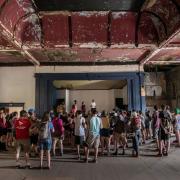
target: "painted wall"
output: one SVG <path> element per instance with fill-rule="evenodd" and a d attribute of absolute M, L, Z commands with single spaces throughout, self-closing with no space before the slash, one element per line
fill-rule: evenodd
<path fill-rule="evenodd" d="M 27 109 L 27 110 L 32 107 L 34 108 L 35 106 L 35 87 L 34 68 L 32 67 L 6 67 L 2 68 L 0 68 L 0 102 L 3 103 L 5 102 L 10 103 L 8 102 L 18 103 L 20 102 L 25 103 L 25 109 Z"/>
<path fill-rule="evenodd" d="M 166 79 L 166 76 L 164 72 L 149 72 L 145 74 L 145 79 L 144 83 L 145 89 L 146 99 L 147 109 L 152 110 L 154 105 L 158 105 L 159 107 L 163 104 L 168 104 L 167 99 Z"/>
<path fill-rule="evenodd" d="M 175 68 L 168 72 L 167 73 L 166 75 L 168 83 L 167 84 L 167 88 L 168 94 L 167 92 L 168 101 L 172 108 L 173 110 L 176 107 L 180 107 L 180 67 L 176 67 L 178 68 Z"/>
<path fill-rule="evenodd" d="M 75 100 L 77 100 L 78 107 L 80 110 L 82 101 L 84 101 L 86 105 L 87 110 L 90 110 L 90 106 L 92 99 L 95 99 L 97 105 L 98 111 L 106 110 L 107 112 L 112 111 L 112 110 L 115 106 L 115 98 L 123 98 L 124 100 L 124 94 L 126 99 L 127 95 L 127 90 L 126 93 L 122 91 L 124 90 L 122 89 L 113 89 L 111 90 L 58 90 L 56 91 L 57 97 L 58 98 L 64 98 L 66 103 L 66 108 L 68 112 L 71 108 L 74 101 Z M 122 101 L 125 102 L 124 104 L 126 105 L 126 100 Z M 62 96 L 66 95 L 65 96 L 65 97 Z"/>
<path fill-rule="evenodd" d="M 128 95 L 127 91 L 128 93 L 128 89 L 127 85 L 123 87 L 122 91 L 123 103 L 124 105 L 128 105 Z"/>
<path fill-rule="evenodd" d="M 28 109 L 32 107 L 35 107 L 35 81 L 34 74 L 37 73 L 70 73 L 97 72 L 126 72 L 130 71 L 137 72 L 139 71 L 139 66 L 137 65 L 125 65 L 117 66 L 119 65 L 114 65 L 112 66 L 73 66 L 73 68 L 69 66 L 52 66 L 30 67 L 26 67 L 28 66 L 22 67 L 0 67 L 0 101 L 1 103 L 10 102 L 21 102 L 25 103 L 25 109 Z M 142 67 L 141 70 L 142 72 Z"/>
<path fill-rule="evenodd" d="M 97 110 L 100 111 L 105 110 L 109 112 L 110 111 L 115 107 L 115 98 L 118 97 L 123 97 L 122 92 L 120 89 L 118 93 L 116 89 L 116 97 L 115 94 L 115 90 L 73 90 L 71 91 L 70 92 L 70 103 L 72 106 L 73 101 L 76 99 L 78 103 L 78 108 L 82 107 L 81 106 L 81 102 L 84 101 L 86 105 L 87 110 L 90 110 L 90 106 L 92 99 L 94 99 L 96 103 L 97 107 Z"/>

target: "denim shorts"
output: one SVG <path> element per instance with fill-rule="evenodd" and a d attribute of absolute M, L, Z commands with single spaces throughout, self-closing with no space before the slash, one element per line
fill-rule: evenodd
<path fill-rule="evenodd" d="M 43 139 L 39 141 L 39 146 L 40 150 L 51 150 L 52 144 L 52 140 L 50 139 Z"/>

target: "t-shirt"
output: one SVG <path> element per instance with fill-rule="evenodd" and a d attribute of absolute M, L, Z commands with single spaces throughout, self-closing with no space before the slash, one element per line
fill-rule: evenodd
<path fill-rule="evenodd" d="M 31 124 L 28 118 L 22 117 L 20 118 L 15 120 L 15 127 L 16 135 L 16 139 L 29 139 L 29 129 L 31 125 Z"/>
<path fill-rule="evenodd" d="M 107 117 L 103 117 L 101 118 L 102 120 L 102 128 L 108 129 L 109 127 L 110 129 L 110 125 L 109 118 Z"/>
<path fill-rule="evenodd" d="M 73 104 L 72 107 L 71 111 L 72 113 L 76 113 L 77 111 L 77 104 Z"/>
<path fill-rule="evenodd" d="M 2 118 L 0 118 L 0 128 L 7 128 L 7 124 L 6 120 L 5 120 Z"/>
<path fill-rule="evenodd" d="M 153 127 L 157 129 L 160 127 L 160 123 L 159 112 L 158 111 L 154 111 L 152 116 L 153 120 Z"/>
<path fill-rule="evenodd" d="M 81 107 L 82 112 L 86 112 L 86 107 L 84 103 Z"/>
<path fill-rule="evenodd" d="M 132 118 L 132 125 L 131 123 L 133 131 L 140 130 L 141 128 L 141 121 L 140 117 L 136 117 Z"/>
<path fill-rule="evenodd" d="M 180 130 L 180 115 L 176 115 L 175 117 L 176 121 L 176 124 L 175 125 L 177 130 Z"/>
<path fill-rule="evenodd" d="M 64 134 L 64 130 L 63 123 L 62 119 L 55 117 L 52 122 L 54 127 L 55 132 L 53 133 L 56 135 L 63 135 Z"/>
<path fill-rule="evenodd" d="M 124 121 L 123 121 L 119 118 L 118 118 L 115 125 L 114 130 L 116 133 L 124 133 L 125 131 L 125 125 Z"/>
<path fill-rule="evenodd" d="M 83 125 L 84 122 L 85 124 L 85 118 L 81 116 L 79 116 L 74 119 L 75 127 L 75 136 L 85 136 L 85 131 Z"/>
<path fill-rule="evenodd" d="M 96 136 L 100 135 L 100 130 L 102 127 L 102 123 L 100 118 L 96 116 L 93 116 L 90 121 L 90 125 L 89 132 L 94 135 Z"/>
<path fill-rule="evenodd" d="M 91 103 L 91 108 L 96 108 L 96 103 L 94 102 Z"/>
<path fill-rule="evenodd" d="M 51 121 L 48 122 L 49 129 L 49 133 L 48 138 L 51 139 L 51 133 L 54 129 L 54 127 Z"/>

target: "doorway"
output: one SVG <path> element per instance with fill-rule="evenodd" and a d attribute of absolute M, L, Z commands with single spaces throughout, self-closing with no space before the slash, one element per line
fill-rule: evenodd
<path fill-rule="evenodd" d="M 53 109 L 54 104 L 56 104 L 56 92 L 57 88 L 54 86 L 53 82 L 56 81 L 88 81 L 116 81 L 117 83 L 120 81 L 125 81 L 127 86 L 127 102 L 128 110 L 142 110 L 142 112 L 145 108 L 145 97 L 141 95 L 142 78 L 142 74 L 141 73 L 133 72 L 111 72 L 113 73 L 108 72 L 106 73 L 38 73 L 35 75 L 36 79 L 36 110 L 39 115 L 42 115 L 44 111 L 45 111 Z"/>

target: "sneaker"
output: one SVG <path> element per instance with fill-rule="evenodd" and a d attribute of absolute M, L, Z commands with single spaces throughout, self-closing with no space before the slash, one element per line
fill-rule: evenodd
<path fill-rule="evenodd" d="M 168 156 L 168 152 L 163 152 L 164 157 L 165 156 Z"/>
<path fill-rule="evenodd" d="M 163 154 L 159 153 L 156 155 L 159 157 L 163 157 Z"/>
<path fill-rule="evenodd" d="M 36 168 L 40 169 L 43 169 L 43 166 L 40 165 Z"/>
<path fill-rule="evenodd" d="M 21 168 L 21 164 L 18 162 L 16 162 L 16 168 Z"/>
<path fill-rule="evenodd" d="M 112 154 L 117 156 L 118 154 L 118 152 L 117 151 Z"/>
<path fill-rule="evenodd" d="M 91 162 L 96 163 L 97 163 L 97 159 L 95 159 Z"/>
<path fill-rule="evenodd" d="M 27 163 L 26 166 L 26 168 L 31 169 L 31 167 L 30 163 Z"/>
<path fill-rule="evenodd" d="M 81 156 L 79 156 L 78 155 L 77 160 L 81 160 Z"/>
<path fill-rule="evenodd" d="M 136 151 L 135 157 L 139 158 L 137 157 L 139 157 L 139 153 L 137 152 Z"/>

